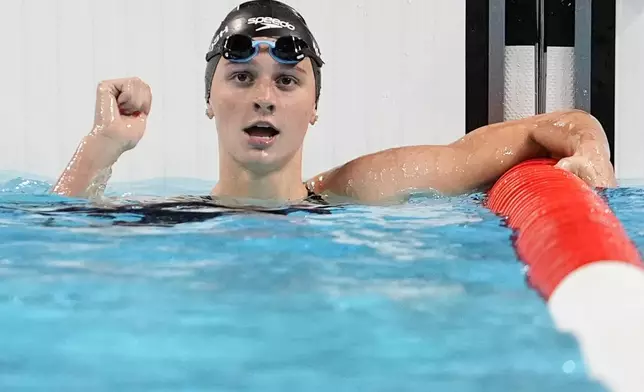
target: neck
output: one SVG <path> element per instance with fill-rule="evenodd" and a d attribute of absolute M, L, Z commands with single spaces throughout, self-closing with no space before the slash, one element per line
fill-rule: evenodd
<path fill-rule="evenodd" d="M 211 192 L 214 197 L 231 198 L 252 199 L 283 202 L 304 199 L 307 195 L 307 190 L 302 180 L 301 161 L 297 155 L 283 167 L 272 171 L 260 172 L 244 167 L 230 159 L 220 159 L 219 181 Z"/>

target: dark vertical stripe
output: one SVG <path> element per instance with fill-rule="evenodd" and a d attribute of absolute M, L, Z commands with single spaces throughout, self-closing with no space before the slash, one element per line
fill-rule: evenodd
<path fill-rule="evenodd" d="M 535 52 L 535 93 L 534 100 L 536 104 L 532 114 L 536 114 L 540 108 L 540 90 L 546 86 L 539 83 L 540 77 L 541 64 L 545 59 L 545 53 L 541 52 L 545 45 L 540 45 L 541 22 L 540 13 L 541 4 L 540 0 L 506 0 L 506 36 L 505 40 L 507 46 L 534 46 Z"/>
<path fill-rule="evenodd" d="M 489 87 L 488 82 L 489 60 L 489 0 L 466 0 L 466 7 L 466 129 L 466 133 L 488 124 L 488 97 Z"/>
<path fill-rule="evenodd" d="M 539 0 L 539 4 L 540 22 L 539 26 L 540 32 L 540 37 L 537 55 L 537 73 L 538 77 L 537 90 L 538 103 L 537 108 L 537 114 L 545 113 L 547 109 L 547 98 L 548 94 L 547 87 L 548 72 L 547 70 L 548 58 L 548 47 L 552 46 L 573 48 L 575 44 L 575 5 L 574 0 Z M 569 72 L 574 73 L 574 69 L 570 69 Z"/>
<path fill-rule="evenodd" d="M 506 16 L 505 23 L 506 27 L 505 40 L 507 46 L 534 46 L 538 39 L 537 20 L 537 15 L 536 0 L 506 0 Z"/>
<path fill-rule="evenodd" d="M 489 0 L 489 12 L 488 25 L 489 31 L 488 54 L 489 58 L 488 65 L 488 124 L 503 122 L 504 118 L 505 75 L 505 4 L 506 0 Z"/>
<path fill-rule="evenodd" d="M 538 40 L 535 49 L 535 72 L 536 76 L 535 93 L 535 99 L 536 103 L 535 114 L 541 114 L 546 111 L 547 99 L 547 55 L 546 32 L 546 4 L 547 0 L 537 0 L 537 24 Z"/>
<path fill-rule="evenodd" d="M 545 35 L 546 46 L 567 47 L 574 47 L 575 41 L 575 0 L 545 0 L 545 24 L 546 28 Z"/>
<path fill-rule="evenodd" d="M 592 32 L 591 28 L 592 16 L 592 0 L 576 0 L 575 5 L 575 77 L 575 108 L 590 112 L 591 71 L 591 52 Z"/>
<path fill-rule="evenodd" d="M 616 0 L 592 0 L 592 40 L 591 49 L 592 53 L 591 62 L 591 99 L 590 112 L 600 121 L 604 128 L 610 145 L 611 161 L 614 165 L 615 117 L 615 62 Z"/>

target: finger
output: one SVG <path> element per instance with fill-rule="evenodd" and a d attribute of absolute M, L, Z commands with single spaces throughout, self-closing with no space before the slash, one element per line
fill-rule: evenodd
<path fill-rule="evenodd" d="M 592 165 L 589 161 L 582 157 L 567 157 L 569 158 L 564 158 L 557 162 L 555 166 L 559 168 L 567 171 L 573 174 L 585 182 L 588 186 L 597 186 L 598 181 L 598 177 Z"/>
<path fill-rule="evenodd" d="M 574 164 L 570 158 L 563 158 L 559 160 L 555 166 L 561 169 L 571 172 L 573 172 L 574 166 Z"/>
<path fill-rule="evenodd" d="M 122 114 L 129 114 L 136 109 L 135 103 L 132 96 L 131 92 L 127 90 L 122 91 L 117 98 L 118 106 Z"/>
<path fill-rule="evenodd" d="M 115 98 L 118 96 L 119 92 L 118 88 L 111 81 L 103 81 L 98 84 L 96 92 L 95 117 L 95 125 L 102 126 L 114 121 L 119 115 L 118 104 Z"/>
<path fill-rule="evenodd" d="M 139 114 L 140 114 L 141 108 L 140 110 L 140 105 L 135 101 L 131 99 L 129 99 L 118 105 L 121 115 L 131 116 L 135 116 Z"/>
<path fill-rule="evenodd" d="M 142 107 L 141 106 L 142 111 L 146 116 L 150 114 L 152 102 L 152 98 L 151 89 L 146 85 L 147 89 L 146 89 Z"/>
<path fill-rule="evenodd" d="M 149 114 L 151 103 L 151 95 L 149 86 L 138 78 L 133 78 L 124 82 L 122 86 L 122 92 L 118 98 L 119 106 L 124 113 L 129 114 L 133 114 L 142 113 L 146 115 Z"/>
<path fill-rule="evenodd" d="M 596 182 L 596 187 L 609 188 L 616 187 L 617 183 L 614 172 L 611 165 L 611 167 L 600 167 L 600 169 L 596 171 L 597 175 Z"/>
<path fill-rule="evenodd" d="M 143 114 L 148 115 L 151 109 L 152 97 L 151 90 L 148 84 L 137 78 L 133 83 L 132 88 L 135 92 L 137 109 L 141 111 Z"/>

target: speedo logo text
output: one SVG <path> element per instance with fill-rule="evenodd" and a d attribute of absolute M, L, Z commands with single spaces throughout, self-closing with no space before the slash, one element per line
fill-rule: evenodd
<path fill-rule="evenodd" d="M 253 17 L 248 19 L 248 24 L 251 25 L 259 25 L 257 24 L 263 25 L 255 31 L 259 31 L 267 29 L 273 29 L 286 28 L 292 31 L 296 30 L 294 25 L 276 18 L 270 17 Z"/>

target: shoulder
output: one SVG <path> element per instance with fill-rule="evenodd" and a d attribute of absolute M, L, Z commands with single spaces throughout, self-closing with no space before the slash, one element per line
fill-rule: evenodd
<path fill-rule="evenodd" d="M 365 171 L 366 167 L 373 167 L 373 163 L 382 159 L 387 150 L 379 152 L 365 155 L 351 160 L 341 165 L 316 175 L 306 181 L 308 187 L 318 193 L 331 190 L 334 190 L 336 194 L 341 194 L 345 192 L 337 192 L 345 189 L 339 189 L 339 187 L 349 184 L 353 178 Z"/>
<path fill-rule="evenodd" d="M 344 164 L 319 174 L 307 180 L 308 187 L 318 193 L 325 193 L 361 201 L 372 201 L 395 198 L 406 188 L 404 183 L 409 181 L 401 181 L 401 179 L 409 174 L 409 167 L 420 168 L 425 166 L 415 162 L 428 162 L 427 151 L 427 146 L 410 146 L 408 147 L 398 147 L 364 155 L 349 161 Z"/>

